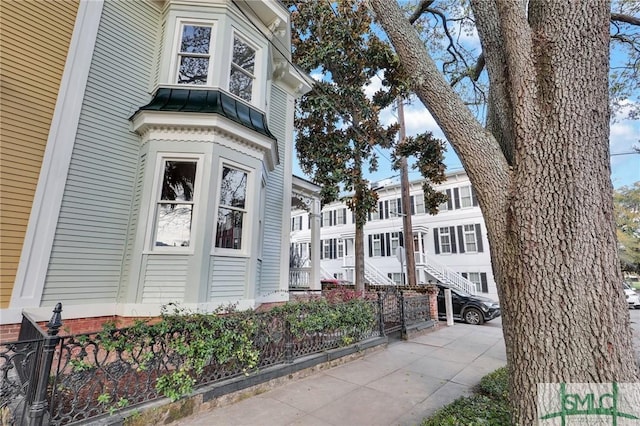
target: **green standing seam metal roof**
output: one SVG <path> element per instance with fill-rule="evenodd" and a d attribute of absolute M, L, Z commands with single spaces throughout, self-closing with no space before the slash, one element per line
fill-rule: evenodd
<path fill-rule="evenodd" d="M 198 113 L 212 113 L 221 115 L 233 121 L 277 141 L 275 136 L 269 131 L 264 113 L 261 112 L 223 92 L 215 89 L 203 90 L 172 88 L 159 88 L 150 102 L 146 105 L 139 108 L 130 119 L 141 111 L 168 111 Z"/>

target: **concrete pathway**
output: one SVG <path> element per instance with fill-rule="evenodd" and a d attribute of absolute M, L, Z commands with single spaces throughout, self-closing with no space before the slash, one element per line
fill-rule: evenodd
<path fill-rule="evenodd" d="M 329 426 L 415 425 L 438 409 L 461 396 L 470 394 L 472 389 L 484 375 L 506 364 L 506 358 L 500 318 L 481 326 L 474 326 L 458 323 L 451 327 L 442 322 L 437 330 L 409 341 L 393 341 L 385 349 L 370 354 L 358 360 L 329 369 L 228 406 L 221 407 L 175 422 L 174 426 L 198 425 L 207 426 L 217 425 L 280 426 L 290 425 Z"/>

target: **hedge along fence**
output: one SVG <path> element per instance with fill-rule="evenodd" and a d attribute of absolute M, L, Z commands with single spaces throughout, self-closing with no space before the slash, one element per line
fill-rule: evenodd
<path fill-rule="evenodd" d="M 356 299 L 335 303 L 320 299 L 302 303 L 289 303 L 262 313 L 250 311 L 236 312 L 230 309 L 209 314 L 188 312 L 175 305 L 166 306 L 160 319 L 156 323 L 140 322 L 129 328 L 116 328 L 114 324 L 107 324 L 101 332 L 71 336 L 62 338 L 56 356 L 50 388 L 50 424 L 67 424 L 114 412 L 164 396 L 174 400 L 189 394 L 197 387 L 243 375 L 250 375 L 265 367 L 293 362 L 296 358 L 348 345 L 380 334 L 379 317 L 379 306 L 375 301 Z"/>

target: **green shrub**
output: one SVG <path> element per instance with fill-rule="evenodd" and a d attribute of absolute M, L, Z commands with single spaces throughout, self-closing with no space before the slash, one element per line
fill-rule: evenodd
<path fill-rule="evenodd" d="M 468 397 L 462 397 L 437 411 L 433 416 L 423 421 L 420 426 L 507 426 L 512 424 L 512 418 L 508 400 L 508 373 L 505 366 L 483 377 L 480 383 L 476 389 L 477 393 Z"/>

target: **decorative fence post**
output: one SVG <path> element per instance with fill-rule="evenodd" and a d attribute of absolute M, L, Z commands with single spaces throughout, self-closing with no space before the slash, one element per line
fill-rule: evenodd
<path fill-rule="evenodd" d="M 378 309 L 379 333 L 381 337 L 385 337 L 384 318 L 384 312 L 383 293 L 380 291 L 378 291 Z"/>
<path fill-rule="evenodd" d="M 291 331 L 291 327 L 290 323 L 287 319 L 285 322 L 285 362 L 290 364 L 294 362 L 293 351 L 293 334 Z"/>
<path fill-rule="evenodd" d="M 401 334 L 404 336 L 406 333 L 406 324 L 407 322 L 405 316 L 405 307 L 404 292 L 400 289 L 398 303 L 400 312 Z"/>
<path fill-rule="evenodd" d="M 53 315 L 46 326 L 48 330 L 42 346 L 42 352 L 38 358 L 38 364 L 34 378 L 37 381 L 34 399 L 29 409 L 29 426 L 42 426 L 44 414 L 47 408 L 47 391 L 50 373 L 55 349 L 60 339 L 58 335 L 59 329 L 62 325 L 61 315 L 62 309 L 62 304 L 58 303 L 53 311 Z"/>

